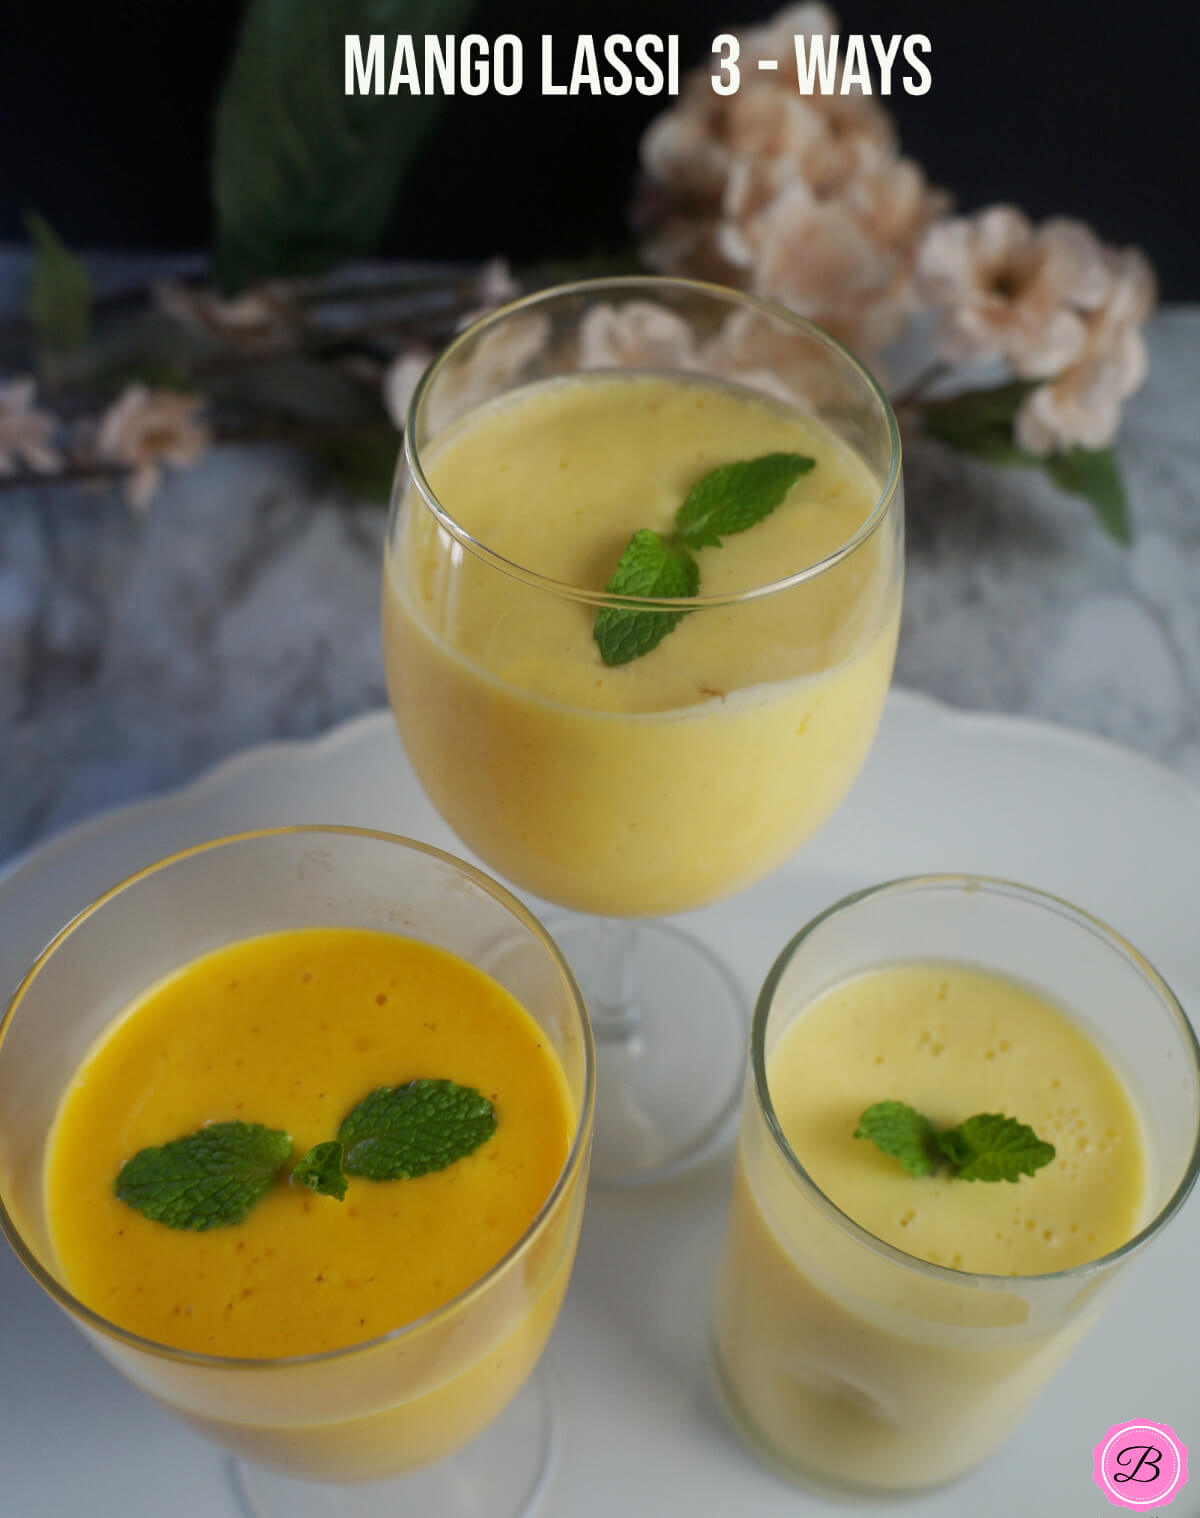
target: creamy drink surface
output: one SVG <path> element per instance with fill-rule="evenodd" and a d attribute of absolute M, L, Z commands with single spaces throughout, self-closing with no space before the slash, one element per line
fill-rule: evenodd
<path fill-rule="evenodd" d="M 412 489 L 389 550 L 384 592 L 384 643 L 391 699 L 405 744 L 426 790 L 462 839 L 503 875 L 555 902 L 608 915 L 646 915 L 681 910 L 730 894 L 780 863 L 827 817 L 856 775 L 876 728 L 894 657 L 900 591 L 899 545 L 889 523 L 834 567 L 799 585 L 755 599 L 692 611 L 651 652 L 621 667 L 606 667 L 592 634 L 596 608 L 568 590 L 603 591 L 634 531 L 650 527 L 668 534 L 691 486 L 717 466 L 774 452 L 800 452 L 816 461 L 767 520 L 698 554 L 702 597 L 736 594 L 772 585 L 835 554 L 870 518 L 882 488 L 855 453 L 821 424 L 754 393 L 713 382 L 651 374 L 595 374 L 531 386 L 467 416 L 430 446 L 423 465 L 442 509 L 501 563 L 454 541 Z M 561 591 L 531 581 L 523 570 L 557 583 Z"/>
<path fill-rule="evenodd" d="M 1130 1094 L 1103 1052 L 1071 1017 L 1025 985 L 962 965 L 917 963 L 872 970 L 832 988 L 796 1015 L 767 1053 L 767 1081 L 780 1126 L 793 1153 L 825 1197 L 878 1240 L 962 1276 L 926 1274 L 871 1249 L 807 1201 L 788 1168 L 750 1133 L 744 1135 L 715 1319 L 716 1354 L 731 1400 L 778 1461 L 853 1485 L 896 1489 L 934 1484 L 967 1470 L 1000 1441 L 1093 1319 L 1101 1296 L 1082 1281 L 1055 1322 L 1032 1322 L 1019 1278 L 1069 1270 L 1119 1248 L 1143 1226 L 1148 1186 L 1146 1140 Z M 861 1112 L 882 1100 L 904 1101 L 946 1128 L 980 1112 L 999 1112 L 1027 1123 L 1057 1150 L 1053 1162 L 1014 1183 L 953 1180 L 946 1171 L 916 1177 L 854 1132 Z M 979 1290 L 974 1276 L 1009 1278 L 1013 1287 Z"/>
<path fill-rule="evenodd" d="M 428 1464 L 470 1439 L 515 1393 L 541 1353 L 565 1290 L 571 1251 L 553 1268 L 552 1228 L 528 1247 L 523 1268 L 498 1293 L 463 1296 L 517 1246 L 544 1206 L 567 1158 L 574 1116 L 562 1069 L 537 1023 L 497 981 L 447 951 L 394 933 L 345 928 L 305 928 L 247 938 L 198 957 L 144 992 L 105 1030 L 64 1094 L 47 1152 L 44 1194 L 58 1263 L 73 1294 L 122 1329 L 188 1353 L 298 1364 L 285 1382 L 219 1371 L 225 1396 L 208 1389 L 204 1412 L 196 1408 L 186 1366 L 175 1371 L 181 1392 L 174 1408 L 225 1445 L 298 1475 L 327 1480 L 374 1479 Z M 446 1169 L 384 1183 L 353 1176 L 342 1202 L 281 1177 L 239 1223 L 200 1231 L 168 1227 L 118 1200 L 113 1187 L 122 1165 L 144 1147 L 162 1145 L 213 1122 L 261 1122 L 290 1134 L 293 1164 L 312 1145 L 331 1138 L 345 1114 L 375 1088 L 421 1078 L 453 1080 L 486 1093 L 498 1120 L 492 1138 Z M 437 1310 L 456 1297 L 464 1304 L 428 1333 L 390 1344 L 386 1336 L 419 1320 L 435 1325 Z M 362 1351 L 326 1369 L 300 1360 L 357 1345 Z"/>

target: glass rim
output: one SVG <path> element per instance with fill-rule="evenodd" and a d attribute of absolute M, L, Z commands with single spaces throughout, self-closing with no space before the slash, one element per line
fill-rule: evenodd
<path fill-rule="evenodd" d="M 428 365 L 415 387 L 405 419 L 401 454 L 417 492 L 438 523 L 469 553 L 501 572 L 562 599 L 596 607 L 675 611 L 733 605 L 765 598 L 819 578 L 853 555 L 887 518 L 898 496 L 902 461 L 901 433 L 892 406 L 877 379 L 860 359 L 824 329 L 775 302 L 713 282 L 650 274 L 601 277 L 558 284 L 516 299 L 477 319 L 455 337 Z M 415 435 L 430 388 L 446 366 L 468 343 L 516 315 L 529 313 L 550 302 L 609 291 L 617 296 L 668 288 L 751 310 L 803 333 L 842 360 L 861 380 L 879 408 L 887 425 L 890 448 L 889 470 L 870 513 L 850 537 L 819 561 L 779 580 L 737 591 L 677 598 L 627 595 L 591 590 L 540 573 L 503 556 L 472 535 L 442 505 L 426 477 Z M 393 485 L 393 513 L 399 504 L 399 469 Z M 628 371 L 632 373 L 674 371 Z"/>
<path fill-rule="evenodd" d="M 1181 1208 L 1200 1175 L 1200 1119 L 1193 1136 L 1192 1151 L 1180 1181 L 1168 1199 L 1131 1238 L 1103 1255 L 1057 1271 L 1015 1276 L 957 1269 L 921 1259 L 878 1237 L 838 1206 L 809 1174 L 785 1136 L 772 1101 L 766 1074 L 766 1026 L 777 988 L 796 954 L 826 921 L 870 899 L 886 895 L 938 889 L 967 890 L 1014 897 L 1040 909 L 1050 911 L 1101 939 L 1148 982 L 1177 1028 L 1190 1055 L 1192 1083 L 1200 1094 L 1200 1042 L 1179 1000 L 1161 975 L 1133 945 L 1104 921 L 1057 895 L 1000 877 L 950 872 L 903 876 L 848 894 L 813 917 L 789 940 L 768 971 L 755 1005 L 751 1026 L 750 1077 L 757 1105 L 777 1150 L 794 1179 L 828 1218 L 875 1254 L 943 1283 L 1012 1291 L 1027 1283 L 1054 1283 L 1085 1278 L 1118 1264 L 1146 1245 Z"/>
<path fill-rule="evenodd" d="M 273 1370 L 313 1367 L 345 1361 L 413 1337 L 462 1312 L 530 1247 L 578 1176 L 588 1151 L 595 1107 L 596 1063 L 591 1025 L 582 992 L 566 958 L 540 920 L 505 887 L 477 867 L 433 845 L 381 830 L 331 824 L 297 824 L 242 831 L 175 851 L 123 878 L 79 911 L 54 935 L 19 981 L 0 1020 L 0 1054 L 18 1007 L 43 967 L 66 940 L 111 901 L 130 888 L 187 858 L 233 845 L 296 834 L 352 837 L 396 845 L 445 863 L 483 889 L 535 936 L 559 970 L 577 1013 L 583 1048 L 583 1092 L 568 1152 L 553 1187 L 519 1238 L 486 1272 L 453 1297 L 417 1318 L 355 1344 L 299 1355 L 251 1357 L 205 1353 L 165 1344 L 122 1327 L 88 1306 L 54 1278 L 30 1248 L 0 1189 L 0 1228 L 22 1264 L 55 1302 L 83 1325 L 125 1345 L 173 1362 L 220 1370 Z"/>

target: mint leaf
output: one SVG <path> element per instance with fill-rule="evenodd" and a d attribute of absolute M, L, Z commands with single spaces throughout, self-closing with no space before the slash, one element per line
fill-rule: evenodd
<path fill-rule="evenodd" d="M 24 222 L 35 249 L 28 299 L 29 317 L 40 341 L 49 348 L 64 351 L 80 346 L 88 337 L 92 323 L 93 291 L 90 275 L 85 267 L 38 212 L 25 213 Z"/>
<path fill-rule="evenodd" d="M 763 520 L 781 503 L 798 479 L 814 467 L 815 461 L 810 457 L 788 453 L 774 453 L 751 460 L 736 462 L 719 467 L 703 477 L 692 487 L 675 516 L 680 538 L 688 547 L 721 546 L 722 537 L 741 532 Z"/>
<path fill-rule="evenodd" d="M 934 1130 L 929 1120 L 910 1106 L 898 1101 L 884 1101 L 868 1107 L 861 1116 L 853 1137 L 870 1139 L 886 1155 L 898 1160 L 912 1176 L 922 1176 L 931 1172 L 939 1156 Z"/>
<path fill-rule="evenodd" d="M 971 1149 L 960 1127 L 936 1132 L 936 1143 L 941 1155 L 956 1168 L 965 1165 L 971 1157 Z"/>
<path fill-rule="evenodd" d="M 292 1179 L 319 1194 L 331 1196 L 340 1201 L 344 1200 L 347 1189 L 347 1181 L 343 1166 L 343 1147 L 340 1141 L 332 1140 L 319 1143 L 310 1149 L 292 1171 Z"/>
<path fill-rule="evenodd" d="M 140 1151 L 122 1166 L 114 1187 L 117 1197 L 144 1215 L 173 1228 L 200 1231 L 240 1223 L 282 1170 L 291 1154 L 291 1138 L 286 1132 L 240 1121 L 210 1124 L 190 1135 Z"/>
<path fill-rule="evenodd" d="M 939 1140 L 948 1139 L 953 1152 L 953 1161 L 957 1166 L 956 1179 L 1017 1182 L 1022 1174 L 1032 1175 L 1055 1158 L 1055 1146 L 1039 1139 L 1029 1126 L 999 1114 L 979 1114 L 968 1119 L 956 1129 L 939 1136 Z"/>
<path fill-rule="evenodd" d="M 445 1168 L 477 1149 L 497 1128 L 492 1104 L 476 1090 L 445 1079 L 418 1079 L 401 1086 L 378 1088 L 362 1100 L 343 1120 L 337 1135 L 344 1148 L 344 1171 L 376 1181 L 416 1177 Z"/>
<path fill-rule="evenodd" d="M 633 596 L 674 598 L 695 596 L 699 583 L 698 565 L 686 550 L 670 543 L 657 531 L 643 529 L 634 533 L 605 589 L 609 593 Z M 593 634 L 605 665 L 620 666 L 653 650 L 688 612 L 614 607 L 602 609 L 595 618 Z"/>
<path fill-rule="evenodd" d="M 1031 1175 L 1055 1158 L 1055 1146 L 1040 1140 L 1031 1128 L 1015 1119 L 996 1114 L 979 1114 L 950 1129 L 936 1130 L 928 1119 L 909 1105 L 896 1101 L 881 1101 L 864 1110 L 853 1137 L 871 1139 L 884 1154 L 897 1159 L 914 1176 L 927 1175 L 943 1161 L 951 1167 L 952 1179 L 1017 1182 L 1021 1174 Z"/>

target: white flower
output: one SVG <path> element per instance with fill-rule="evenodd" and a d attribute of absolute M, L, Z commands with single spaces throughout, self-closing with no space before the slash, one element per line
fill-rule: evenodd
<path fill-rule="evenodd" d="M 470 283 L 469 291 L 475 303 L 457 320 L 456 330 L 461 331 L 474 324 L 479 318 L 516 297 L 520 292 L 520 286 L 512 274 L 508 261 L 500 256 L 485 263 Z"/>
<path fill-rule="evenodd" d="M 1084 342 L 1080 357 L 1054 380 L 1040 386 L 1027 397 L 1017 415 L 1015 434 L 1019 446 L 1041 456 L 1077 446 L 1096 450 L 1110 445 L 1118 432 L 1122 402 L 1142 384 L 1147 371 L 1146 349 L 1140 327 L 1155 306 L 1155 279 L 1147 259 L 1136 249 L 1117 250 L 1103 249 L 1103 264 L 1108 286 L 1104 302 L 1083 314 Z"/>
<path fill-rule="evenodd" d="M 731 97 L 714 94 L 707 67 L 686 77 L 678 104 L 656 118 L 642 138 L 641 161 L 645 177 L 634 208 L 634 220 L 643 233 L 642 256 L 656 270 L 717 279 L 773 298 L 827 327 L 853 346 L 875 351 L 896 335 L 913 303 L 912 277 L 918 243 L 932 219 L 945 211 L 945 196 L 930 190 L 918 165 L 898 156 L 894 122 L 877 101 L 862 92 L 799 95 L 794 36 L 833 35 L 837 21 L 823 4 L 802 4 L 783 11 L 767 25 L 741 33 L 742 85 Z M 758 73 L 759 57 L 776 60 L 777 70 Z"/>
<path fill-rule="evenodd" d="M 934 342 L 942 355 L 954 363 L 986 358 L 1005 358 L 1019 376 L 1033 378 L 1055 375 L 1081 356 L 1086 340 L 1085 314 L 1105 301 L 1111 284 L 1101 244 L 1085 224 L 1065 219 L 1050 220 L 1036 230 L 1020 210 L 1002 204 L 963 218 L 940 222 L 928 231 L 919 252 L 917 266 L 918 289 L 943 312 Z"/>
<path fill-rule="evenodd" d="M 692 329 L 684 319 L 661 304 L 645 301 L 630 301 L 618 307 L 607 303 L 592 307 L 581 321 L 579 337 L 579 366 L 584 369 L 607 368 L 651 368 L 663 370 L 685 370 L 695 368 L 696 360 Z"/>
<path fill-rule="evenodd" d="M 8 476 L 17 472 L 18 463 L 23 463 L 28 469 L 45 474 L 55 473 L 63 467 L 61 457 L 50 441 L 57 429 L 56 419 L 48 413 L 36 410 L 33 405 L 36 388 L 33 378 L 23 377 L 0 384 L 0 475 Z"/>
<path fill-rule="evenodd" d="M 193 396 L 131 384 L 101 418 L 95 446 L 100 459 L 131 469 L 126 491 L 131 507 L 144 514 L 160 482 L 164 462 L 180 468 L 194 463 L 211 444 L 211 431 L 200 418 L 203 402 Z"/>
<path fill-rule="evenodd" d="M 154 297 L 159 308 L 182 325 L 228 344 L 260 353 L 285 351 L 295 346 L 301 320 L 286 287 L 279 282 L 260 285 L 227 300 L 208 288 L 172 281 L 163 281 L 154 286 Z"/>
<path fill-rule="evenodd" d="M 384 373 L 382 381 L 382 397 L 388 416 L 398 429 L 403 430 L 413 394 L 420 379 L 432 358 L 432 351 L 423 345 L 402 352 L 391 361 Z"/>
<path fill-rule="evenodd" d="M 501 320 L 498 325 L 466 339 L 457 356 L 443 363 L 423 411 L 424 432 L 434 436 L 463 414 L 512 388 L 525 370 L 544 354 L 550 341 L 550 322 L 544 315 L 534 312 Z M 391 362 L 383 378 L 383 402 L 393 423 L 402 430 L 416 386 L 432 358 L 429 350 L 419 347 L 405 351 Z"/>

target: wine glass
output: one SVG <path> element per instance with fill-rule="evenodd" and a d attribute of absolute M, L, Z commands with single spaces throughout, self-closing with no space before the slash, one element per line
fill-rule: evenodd
<path fill-rule="evenodd" d="M 241 835 L 187 850 L 131 876 L 85 910 L 52 941 L 18 987 L 0 1029 L 0 1226 L 24 1265 L 102 1355 L 132 1382 L 207 1436 L 240 1456 L 236 1480 L 255 1518 L 370 1518 L 412 1513 L 517 1515 L 543 1489 L 557 1441 L 553 1400 L 532 1374 L 561 1306 L 575 1252 L 586 1186 L 594 1087 L 594 1051 L 583 1002 L 570 970 L 545 930 L 510 894 L 473 867 L 428 846 L 378 832 L 306 825 Z M 102 1029 L 140 993 L 200 954 L 249 935 L 312 927 L 349 927 L 401 933 L 433 944 L 485 970 L 527 1009 L 559 1060 L 575 1117 L 569 1153 L 553 1189 L 520 1239 L 472 1285 L 417 1321 L 344 1349 L 267 1359 L 193 1352 L 152 1341 L 121 1327 L 74 1295 L 58 1262 L 46 1208 L 43 1159 L 61 1096 Z"/>
<path fill-rule="evenodd" d="M 899 431 L 882 389 L 852 353 L 807 321 L 744 293 L 685 280 L 646 277 L 589 281 L 543 291 L 483 318 L 458 336 L 425 373 L 409 409 L 384 554 L 383 639 L 389 696 L 405 749 L 428 795 L 464 844 L 515 886 L 575 915 L 552 926 L 581 980 L 596 1034 L 599 1072 L 595 1176 L 621 1183 L 665 1175 L 701 1153 L 720 1135 L 739 1098 L 746 1016 L 739 988 L 707 946 L 657 918 L 716 902 L 771 872 L 831 814 L 860 769 L 877 728 L 894 658 L 902 585 L 902 502 Z M 676 503 L 707 470 L 785 447 L 817 459 L 782 508 L 754 528 L 695 554 L 702 583 L 686 597 L 606 591 L 632 530 L 661 523 L 664 492 Z M 672 626 L 652 648 L 617 666 L 605 662 L 600 618 L 643 629 L 666 617 Z"/>

